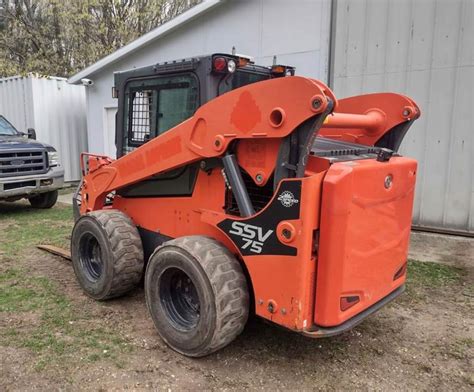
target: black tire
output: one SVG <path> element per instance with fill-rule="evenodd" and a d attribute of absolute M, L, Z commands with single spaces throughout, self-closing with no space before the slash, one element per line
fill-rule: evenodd
<path fill-rule="evenodd" d="M 51 208 L 56 204 L 58 197 L 58 190 L 54 190 L 54 191 L 47 192 L 39 194 L 35 196 L 29 198 L 30 205 L 34 208 L 43 209 L 47 209 Z"/>
<path fill-rule="evenodd" d="M 87 295 L 97 300 L 104 300 L 120 296 L 136 287 L 142 278 L 144 267 L 144 255 L 140 236 L 136 227 L 128 216 L 117 210 L 101 210 L 89 213 L 79 218 L 75 224 L 71 239 L 71 256 L 75 274 L 81 287 Z"/>
<path fill-rule="evenodd" d="M 239 262 L 223 245 L 211 238 L 200 236 L 188 236 L 169 241 L 158 247 L 149 259 L 145 275 L 145 291 L 147 306 L 160 336 L 171 348 L 180 353 L 192 357 L 202 357 L 218 350 L 233 341 L 242 331 L 247 321 L 249 309 L 249 297 L 247 283 Z"/>

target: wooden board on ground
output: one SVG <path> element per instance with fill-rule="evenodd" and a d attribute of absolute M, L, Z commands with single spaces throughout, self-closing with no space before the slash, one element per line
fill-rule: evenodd
<path fill-rule="evenodd" d="M 71 254 L 69 250 L 64 249 L 51 245 L 38 245 L 37 248 L 59 256 L 64 258 L 68 260 L 71 260 Z"/>

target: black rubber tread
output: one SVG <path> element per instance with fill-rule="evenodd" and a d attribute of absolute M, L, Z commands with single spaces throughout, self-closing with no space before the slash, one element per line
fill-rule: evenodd
<path fill-rule="evenodd" d="M 94 297 L 83 287 L 86 293 L 92 297 L 99 300 L 105 300 L 121 296 L 133 289 L 139 284 L 142 278 L 144 270 L 144 259 L 142 243 L 140 236 L 136 227 L 130 218 L 125 214 L 118 210 L 101 210 L 91 212 L 81 217 L 76 223 L 75 229 L 82 219 L 94 219 L 104 232 L 108 241 L 108 250 L 109 260 L 113 265 L 113 271 L 112 276 L 107 277 L 107 290 L 99 297 Z M 74 231 L 70 242 L 74 241 Z M 77 263 L 73 263 L 75 270 Z"/>
<path fill-rule="evenodd" d="M 210 342 L 198 352 L 191 353 L 182 351 L 172 346 L 171 347 L 182 354 L 193 357 L 200 357 L 208 355 L 224 347 L 234 340 L 243 330 L 247 322 L 249 311 L 249 298 L 247 282 L 241 266 L 233 254 L 224 246 L 213 238 L 202 236 L 186 236 L 168 241 L 156 249 L 150 258 L 150 260 L 165 247 L 176 247 L 185 251 L 198 262 L 210 282 L 213 292 L 216 315 L 214 333 Z"/>
<path fill-rule="evenodd" d="M 142 278 L 144 267 L 144 259 L 142 245 L 140 236 L 136 227 L 127 215 L 117 210 L 103 210 L 91 212 L 90 215 L 95 217 L 101 224 L 106 232 L 110 242 L 113 255 L 114 270 L 114 274 L 109 294 L 103 299 L 109 299 L 122 295 L 136 287 Z"/>
<path fill-rule="evenodd" d="M 30 205 L 34 208 L 43 209 L 47 209 L 51 208 L 56 204 L 58 197 L 58 190 L 54 190 L 54 191 L 47 192 L 39 194 L 35 196 L 29 198 Z"/>

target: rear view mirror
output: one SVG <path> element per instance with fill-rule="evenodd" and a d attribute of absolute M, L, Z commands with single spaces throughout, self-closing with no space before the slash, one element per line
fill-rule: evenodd
<path fill-rule="evenodd" d="M 36 139 L 36 132 L 34 128 L 28 128 L 27 133 L 29 139 L 37 140 Z"/>

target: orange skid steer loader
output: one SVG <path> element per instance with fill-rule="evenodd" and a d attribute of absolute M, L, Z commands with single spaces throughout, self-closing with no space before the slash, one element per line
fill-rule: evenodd
<path fill-rule="evenodd" d="M 192 358 L 207 355 L 229 344 L 243 329 L 250 312 L 308 337 L 327 337 L 346 331 L 402 293 L 404 286 L 417 163 L 396 153 L 411 123 L 421 115 L 417 105 L 408 97 L 393 93 L 371 94 L 337 100 L 332 91 L 320 81 L 294 75 L 294 68 L 287 66 L 260 67 L 243 56 L 215 54 L 116 73 L 113 94 L 119 100 L 116 127 L 117 160 L 87 153 L 82 156 L 83 179 L 74 197 L 75 223 L 70 246 L 75 275 L 86 294 L 100 301 L 125 294 L 144 280 L 147 307 L 161 338 L 173 349 Z"/>

